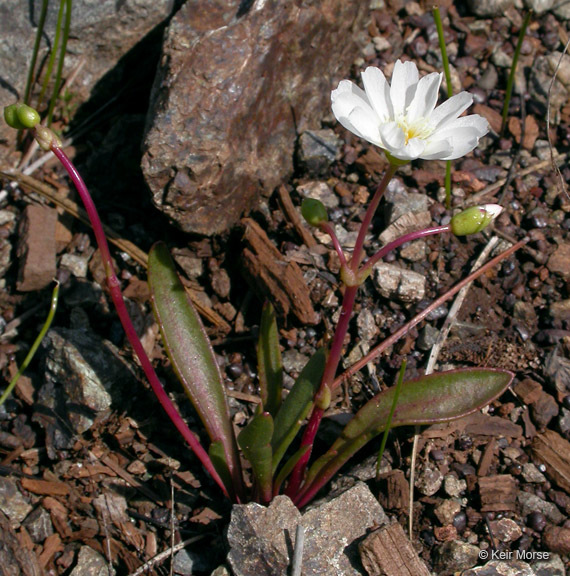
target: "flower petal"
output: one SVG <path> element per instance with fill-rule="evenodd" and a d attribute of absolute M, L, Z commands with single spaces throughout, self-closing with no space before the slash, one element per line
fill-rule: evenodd
<path fill-rule="evenodd" d="M 422 139 L 418 138 L 411 138 L 404 146 L 397 150 L 388 150 L 392 156 L 401 160 L 413 160 L 421 157 L 425 149 L 426 145 L 426 141 Z"/>
<path fill-rule="evenodd" d="M 389 150 L 391 153 L 400 149 L 405 145 L 405 135 L 401 127 L 395 122 L 387 122 L 389 123 L 382 124 L 379 129 L 381 139 L 383 143 L 383 147 Z"/>
<path fill-rule="evenodd" d="M 393 118 L 393 112 L 392 103 L 390 99 L 390 87 L 382 71 L 375 67 L 368 67 L 362 74 L 362 78 L 366 94 L 372 106 L 382 121 L 387 121 Z"/>
<path fill-rule="evenodd" d="M 453 147 L 451 141 L 446 139 L 438 141 L 427 141 L 425 149 L 421 156 L 422 159 L 431 160 L 435 160 L 444 159 L 448 157 L 453 151 Z"/>
<path fill-rule="evenodd" d="M 391 82 L 390 97 L 392 104 L 395 117 L 399 115 L 403 115 L 405 111 L 412 101 L 415 93 L 419 77 L 418 69 L 414 63 L 409 61 L 404 63 L 398 60 L 395 65 Z"/>
<path fill-rule="evenodd" d="M 457 119 L 447 124 L 443 130 L 439 130 L 433 134 L 430 140 L 430 145 L 444 141 L 450 143 L 453 149 L 450 155 L 440 158 L 446 160 L 451 160 L 463 156 L 473 150 L 477 145 L 481 137 L 488 133 L 489 126 L 487 120 L 480 116 L 475 114 Z"/>
<path fill-rule="evenodd" d="M 380 122 L 375 112 L 371 107 L 364 91 L 351 82 L 346 80 L 340 82 L 338 88 L 331 93 L 332 107 L 333 113 L 337 119 L 344 127 L 358 136 L 363 138 L 377 145 L 380 145 L 378 130 L 378 126 Z"/>
<path fill-rule="evenodd" d="M 418 83 L 414 97 L 407 110 L 406 115 L 409 123 L 419 118 L 429 118 L 433 111 L 437 102 L 439 90 L 442 80 L 442 73 L 431 73 L 421 78 Z"/>
<path fill-rule="evenodd" d="M 473 96 L 465 91 L 458 94 L 445 101 L 432 112 L 430 120 L 435 129 L 438 130 L 446 126 L 450 122 L 458 118 L 473 102 Z"/>

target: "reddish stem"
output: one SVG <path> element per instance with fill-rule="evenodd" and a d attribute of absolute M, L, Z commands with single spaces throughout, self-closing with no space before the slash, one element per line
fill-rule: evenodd
<path fill-rule="evenodd" d="M 345 288 L 340 318 L 337 325 L 319 389 L 315 397 L 316 400 L 322 395 L 327 387 L 332 389 L 334 379 L 341 357 L 344 340 L 348 330 L 350 319 L 353 311 L 358 285 L 352 285 Z M 324 409 L 315 405 L 303 434 L 300 447 L 309 446 L 308 450 L 299 460 L 293 470 L 285 492 L 292 499 L 297 493 L 302 483 L 311 454 L 314 441 L 324 414 Z M 357 238 L 349 266 L 355 276 L 358 272 L 359 266 L 364 254 L 364 240 L 380 201 L 390 181 L 399 167 L 391 163 L 377 188 L 364 216 Z M 331 235 L 334 244 L 336 236 Z"/>
<path fill-rule="evenodd" d="M 60 147 L 52 145 L 51 149 L 68 173 L 74 183 L 81 198 L 90 221 L 99 248 L 105 271 L 108 288 L 118 315 L 127 337 L 138 359 L 155 395 L 168 416 L 225 495 L 229 497 L 228 492 L 202 445 L 186 424 L 165 391 L 142 345 L 130 318 L 121 293 L 120 284 L 113 267 L 111 255 L 104 231 L 94 203 L 82 178 L 71 161 Z"/>

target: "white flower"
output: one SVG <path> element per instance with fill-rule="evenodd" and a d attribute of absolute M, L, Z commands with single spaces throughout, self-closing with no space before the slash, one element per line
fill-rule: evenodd
<path fill-rule="evenodd" d="M 459 117 L 472 103 L 473 97 L 465 92 L 455 95 L 436 108 L 439 89 L 443 74 L 432 73 L 420 78 L 416 65 L 412 62 L 402 62 L 398 60 L 395 65 L 390 86 L 380 68 L 368 67 L 362 74 L 364 91 L 350 81 L 343 80 L 331 95 L 333 113 L 339 122 L 353 133 L 382 148 L 393 158 L 408 161 L 418 158 L 451 160 L 465 155 L 476 147 L 480 138 L 488 132 L 488 121 L 479 115 Z"/>

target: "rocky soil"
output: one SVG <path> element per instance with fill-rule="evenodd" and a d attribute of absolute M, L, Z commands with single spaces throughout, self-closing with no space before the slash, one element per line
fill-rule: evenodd
<path fill-rule="evenodd" d="M 464 276 L 482 253 L 487 260 L 521 238 L 529 238 L 526 246 L 475 281 L 456 313 L 447 301 L 387 352 L 347 379 L 325 420 L 322 441 L 329 442 L 352 413 L 377 391 L 393 384 L 403 359 L 407 359 L 407 378 L 423 373 L 451 312 L 456 316 L 436 358 L 438 369 L 466 366 L 502 367 L 515 372 L 513 388 L 481 413 L 420 431 L 416 464 L 412 541 L 406 539 L 413 428 L 391 432 L 379 480 L 375 479 L 375 443 L 321 495 L 321 505 L 301 514 L 282 496 L 266 510 L 256 505 L 231 508 L 156 406 L 114 314 L 91 231 L 75 208 L 77 199 L 60 167 L 50 158 L 27 171 L 19 162 L 29 144 L 1 131 L 0 262 L 0 367 L 4 384 L 11 380 L 47 315 L 53 277 L 62 284 L 55 323 L 30 367 L 0 411 L 0 573 L 70 575 L 115 574 L 154 573 L 257 575 L 289 573 L 299 524 L 305 528 L 304 574 L 496 574 L 550 576 L 567 574 L 570 550 L 570 206 L 567 159 L 570 138 L 570 56 L 561 57 L 567 43 L 570 3 L 554 0 L 440 1 L 454 92 L 469 90 L 492 129 L 472 154 L 453 163 L 451 208 L 446 208 L 442 190 L 445 164 L 418 161 L 401 169 L 390 186 L 370 236 L 370 252 L 387 241 L 398 225 L 447 223 L 454 211 L 475 203 L 498 202 L 505 208 L 493 230 L 465 239 L 436 236 L 403 246 L 362 286 L 346 350 L 345 370 Z M 101 4 L 109 14 L 85 16 L 74 33 L 68 75 L 75 69 L 78 80 L 56 118 L 56 127 L 71 137 L 70 151 L 91 188 L 102 217 L 117 237 L 114 255 L 134 320 L 166 386 L 195 431 L 201 430 L 164 357 L 149 308 L 144 253 L 159 239 L 168 243 L 212 339 L 225 376 L 234 424 L 241 427 L 256 407 L 255 342 L 262 300 L 269 297 L 279 310 L 284 363 L 289 382 L 330 335 L 339 306 L 338 259 L 326 238 L 305 227 L 297 211 L 303 196 L 318 197 L 325 203 L 343 246 L 349 251 L 369 197 L 387 165 L 380 151 L 341 129 L 328 110 L 329 93 L 343 77 L 355 80 L 368 64 L 382 68 L 388 76 L 397 58 L 415 60 L 422 74 L 443 69 L 430 3 L 397 1 L 298 3 L 274 2 L 203 3 L 203 11 L 155 1 L 135 28 L 133 3 Z M 505 130 L 500 126 L 507 79 L 524 14 L 530 6 L 534 11 L 522 48 Z M 1 51 L 2 105 L 10 104 L 25 82 L 25 74 Z M 33 17 L 18 15 L 23 28 L 4 26 L 22 41 L 13 58 L 30 52 Z M 381 556 L 386 549 L 405 551 L 407 569 Z M 106 49 L 101 40 L 107 26 L 122 43 Z M 239 106 L 228 97 L 239 92 Z"/>

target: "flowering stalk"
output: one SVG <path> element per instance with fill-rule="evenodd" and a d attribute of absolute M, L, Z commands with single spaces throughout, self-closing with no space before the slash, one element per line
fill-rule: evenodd
<path fill-rule="evenodd" d="M 51 150 L 61 163 L 74 183 L 86 210 L 99 248 L 105 272 L 108 289 L 123 328 L 155 395 L 170 419 L 226 496 L 231 497 L 214 467 L 210 458 L 195 435 L 191 431 L 180 415 L 164 389 L 141 343 L 128 313 L 114 268 L 111 255 L 104 231 L 96 208 L 83 180 L 73 164 L 62 148 L 61 141 L 50 129 L 39 124 L 40 118 L 38 112 L 26 105 L 16 104 L 4 108 L 5 121 L 12 127 L 18 129 L 32 129 L 35 139 L 43 150 Z"/>

